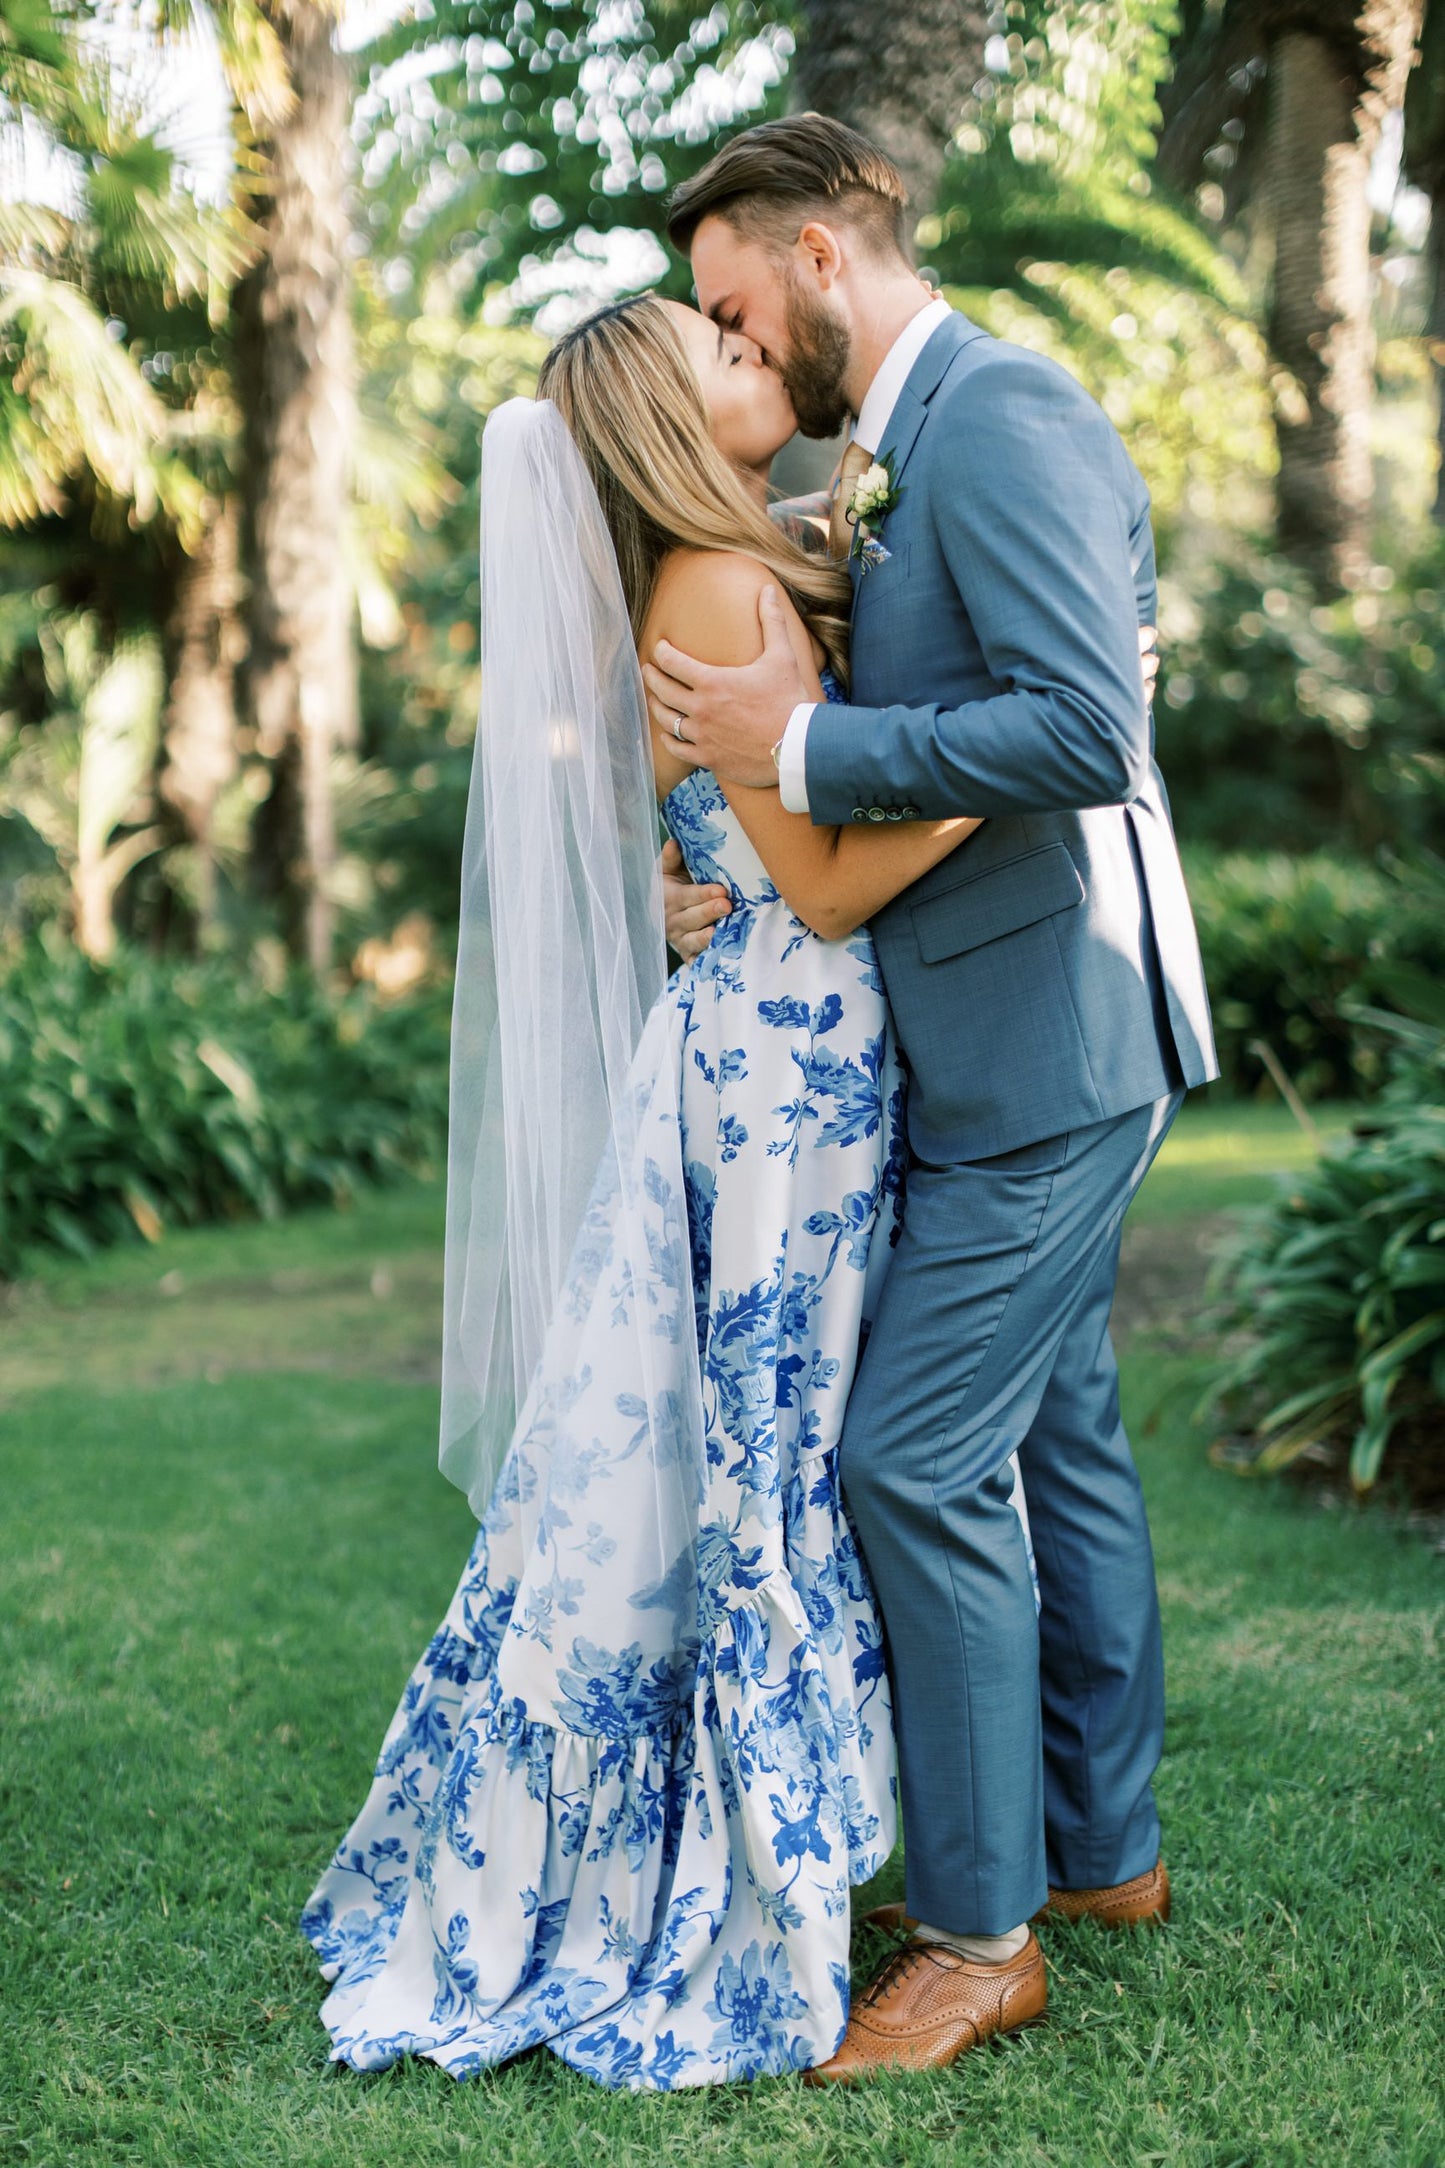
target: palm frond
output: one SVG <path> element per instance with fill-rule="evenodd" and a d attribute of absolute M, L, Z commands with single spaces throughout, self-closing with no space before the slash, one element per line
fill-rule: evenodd
<path fill-rule="evenodd" d="M 19 108 L 26 108 L 43 121 L 65 111 L 71 61 L 70 24 L 47 0 L 6 0 L 0 15 L 0 98 Z"/>
<path fill-rule="evenodd" d="M 1141 196 L 1102 177 L 1063 178 L 1046 167 L 1017 168 L 996 145 L 981 159 L 969 159 L 960 175 L 957 200 L 920 230 L 920 244 L 946 275 L 974 285 L 1018 286 L 1028 261 L 1056 261 L 1075 266 L 1123 266 L 1153 272 L 1229 311 L 1245 311 L 1249 304 L 1241 278 L 1226 256 L 1192 219 L 1158 196 Z"/>
<path fill-rule="evenodd" d="M 0 380 L 0 522 L 15 526 L 59 507 L 66 479 L 88 466 L 105 489 L 149 507 L 154 499 L 153 452 L 164 431 L 164 410 L 127 351 L 116 342 L 91 300 L 73 283 L 24 267 L 0 267 L 0 343 L 17 354 Z"/>
<path fill-rule="evenodd" d="M 253 0 L 233 0 L 220 13 L 216 24 L 223 63 L 231 93 L 255 137 L 264 138 L 286 119 L 295 100 L 284 48 L 271 22 Z"/>
<path fill-rule="evenodd" d="M 180 155 L 170 138 L 181 133 L 178 118 L 155 88 L 143 91 L 140 80 L 119 83 L 103 52 L 78 59 L 68 138 L 83 166 L 82 190 L 89 248 L 99 268 L 157 286 L 180 300 L 229 288 L 245 267 L 254 249 L 254 235 L 242 215 L 199 200 L 183 177 Z M 163 54 L 157 56 L 159 88 L 164 86 Z"/>
<path fill-rule="evenodd" d="M 0 260 L 16 263 L 34 262 L 36 258 L 57 259 L 65 249 L 70 231 L 69 222 L 55 210 L 40 204 L 0 199 Z"/>
<path fill-rule="evenodd" d="M 362 405 L 358 409 L 351 451 L 352 491 L 360 502 L 399 522 L 409 514 L 430 525 L 457 496 L 457 485 L 448 472 L 433 438 L 414 428 L 404 432 L 390 416 Z"/>
<path fill-rule="evenodd" d="M 229 289 L 255 252 L 252 231 L 244 220 L 201 206 L 183 190 L 152 191 L 131 184 L 124 159 L 99 164 L 91 176 L 90 205 L 97 232 L 97 257 L 118 273 L 171 291 L 177 299 L 208 296 L 215 288 Z"/>

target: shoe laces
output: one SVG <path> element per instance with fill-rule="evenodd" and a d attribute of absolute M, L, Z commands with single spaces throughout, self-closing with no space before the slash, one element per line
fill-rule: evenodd
<path fill-rule="evenodd" d="M 887 1958 L 862 1998 L 863 2004 L 872 2004 L 917 1972 L 923 1964 L 937 1965 L 938 1961 L 935 1949 L 924 1941 L 910 1937 Z"/>

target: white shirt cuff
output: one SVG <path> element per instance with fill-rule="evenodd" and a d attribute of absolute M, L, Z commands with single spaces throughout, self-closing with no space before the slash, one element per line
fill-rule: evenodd
<path fill-rule="evenodd" d="M 805 758 L 808 727 L 815 703 L 806 703 L 798 706 L 792 711 L 780 746 L 778 764 L 781 802 L 785 810 L 806 816 L 810 811 L 807 788 Z"/>

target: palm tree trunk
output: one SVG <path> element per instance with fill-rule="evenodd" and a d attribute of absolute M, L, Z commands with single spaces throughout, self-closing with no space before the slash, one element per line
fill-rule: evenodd
<path fill-rule="evenodd" d="M 197 857 L 196 911 L 203 939 L 214 932 L 217 921 L 217 886 L 212 827 L 217 798 L 237 770 L 236 672 L 246 645 L 239 615 L 238 515 L 234 499 L 220 503 L 195 552 L 180 563 L 169 630 L 172 659 L 169 699 L 163 725 L 158 795 Z"/>
<path fill-rule="evenodd" d="M 1310 27 L 1287 27 L 1270 43 L 1269 169 L 1275 252 L 1270 334 L 1273 350 L 1295 381 L 1278 410 L 1278 524 L 1280 544 L 1327 590 L 1353 585 L 1369 561 L 1372 467 L 1369 440 L 1374 354 L 1370 309 L 1370 216 L 1367 181 L 1384 114 L 1402 98 L 1420 12 L 1420 0 L 1370 0 L 1357 12 L 1355 53 Z"/>
<path fill-rule="evenodd" d="M 791 74 L 799 106 L 843 121 L 873 139 L 897 163 L 907 183 L 916 217 L 924 215 L 934 204 L 948 150 L 968 96 L 985 72 L 983 54 L 990 27 L 987 0 L 897 0 L 885 7 L 876 0 L 802 0 L 805 33 Z"/>
<path fill-rule="evenodd" d="M 336 853 L 331 787 L 331 752 L 358 734 L 352 593 L 344 553 L 353 386 L 346 190 L 349 159 L 350 70 L 333 41 L 334 15 L 311 0 L 265 0 L 289 62 L 295 104 L 271 144 L 265 253 L 237 293 L 239 379 L 246 406 L 244 440 L 245 552 L 250 581 L 247 703 L 262 754 L 273 763 L 273 789 L 258 813 L 257 864 L 276 899 L 288 944 L 321 974 L 329 969 L 335 933 L 331 885 Z"/>

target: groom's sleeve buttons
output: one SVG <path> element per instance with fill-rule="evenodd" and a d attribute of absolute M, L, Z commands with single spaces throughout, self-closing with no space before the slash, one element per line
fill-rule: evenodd
<path fill-rule="evenodd" d="M 921 810 L 916 806 L 910 805 L 885 807 L 876 805 L 868 807 L 859 805 L 852 808 L 850 817 L 853 822 L 865 822 L 880 823 L 885 821 L 914 820 L 921 818 Z"/>

